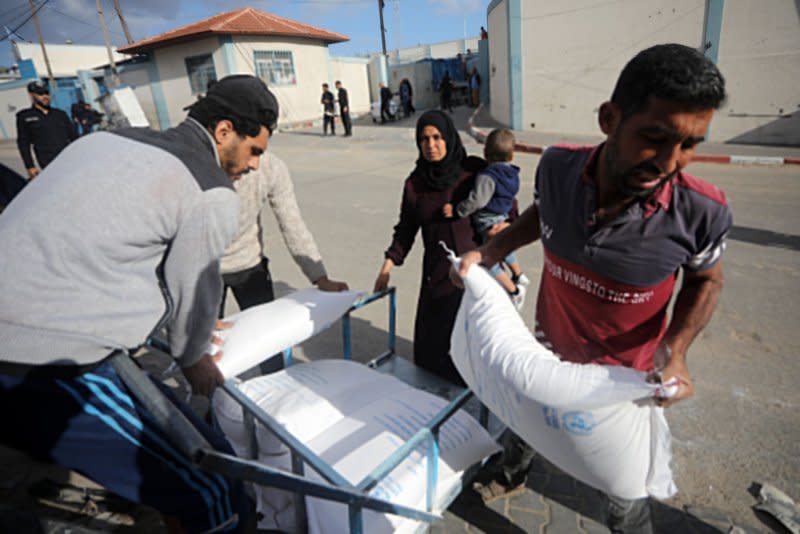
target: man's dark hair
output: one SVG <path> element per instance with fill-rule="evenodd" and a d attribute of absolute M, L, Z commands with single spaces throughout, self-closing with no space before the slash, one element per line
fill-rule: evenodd
<path fill-rule="evenodd" d="M 222 120 L 229 120 L 232 124 L 233 128 L 240 137 L 257 137 L 260 133 L 262 125 L 257 121 L 236 115 L 232 113 L 223 106 L 208 98 L 204 98 L 193 105 L 189 113 L 189 117 L 193 118 L 209 130 L 213 132 L 217 125 Z"/>
<path fill-rule="evenodd" d="M 337 80 L 335 83 L 335 85 L 341 85 L 341 81 Z"/>
<path fill-rule="evenodd" d="M 491 131 L 485 142 L 484 151 L 485 158 L 489 163 L 506 162 L 511 161 L 513 157 L 515 145 L 515 138 L 511 130 L 504 128 L 499 128 Z"/>
<path fill-rule="evenodd" d="M 628 117 L 644 109 L 650 96 L 687 105 L 692 110 L 718 109 L 726 98 L 724 78 L 714 63 L 697 50 L 681 44 L 664 44 L 651 47 L 638 53 L 623 69 L 612 94 L 611 101 L 621 110 L 623 119 Z"/>
<path fill-rule="evenodd" d="M 325 90 L 326 89 L 329 87 L 327 83 L 323 83 L 322 86 Z"/>

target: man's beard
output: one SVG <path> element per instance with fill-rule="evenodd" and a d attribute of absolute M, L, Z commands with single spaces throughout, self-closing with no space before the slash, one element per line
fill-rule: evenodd
<path fill-rule="evenodd" d="M 632 198 L 636 200 L 646 200 L 662 187 L 665 183 L 673 178 L 679 170 L 678 168 L 659 179 L 654 186 L 644 189 L 632 187 L 631 183 L 642 182 L 637 177 L 641 176 L 654 177 L 649 180 L 644 180 L 647 182 L 651 181 L 662 174 L 660 169 L 651 163 L 645 162 L 621 171 L 617 169 L 616 144 L 609 144 L 606 160 L 607 171 L 611 182 L 618 191 L 628 198 Z"/>

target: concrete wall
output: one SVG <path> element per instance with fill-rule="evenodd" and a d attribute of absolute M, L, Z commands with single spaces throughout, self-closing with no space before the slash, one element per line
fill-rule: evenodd
<path fill-rule="evenodd" d="M 563 0 L 558 3 L 536 3 L 536 9 L 528 2 L 522 2 L 522 35 L 526 36 L 523 46 L 523 129 L 576 134 L 599 134 L 596 112 L 600 104 L 609 99 L 618 75 L 625 63 L 639 51 L 652 45 L 668 42 L 676 42 L 698 48 L 702 42 L 705 5 L 704 0 L 624 0 L 620 2 L 597 2 L 593 0 Z M 496 56 L 494 35 L 502 35 L 490 20 L 490 51 Z M 492 86 L 493 101 L 499 95 Z"/>
<path fill-rule="evenodd" d="M 96 68 L 109 63 L 108 54 L 105 46 L 68 44 L 51 44 L 45 43 L 48 58 L 55 77 L 74 77 L 77 70 Z M 37 71 L 42 79 L 48 75 L 41 48 L 38 43 L 14 43 L 14 54 L 17 59 L 32 59 Z M 115 61 L 122 61 L 128 57 L 111 50 Z"/>
<path fill-rule="evenodd" d="M 16 139 L 17 135 L 16 130 L 16 113 L 25 108 L 30 107 L 31 101 L 27 91 L 27 85 L 30 80 L 22 80 L 18 81 L 8 82 L 0 84 L 0 139 Z"/>
<path fill-rule="evenodd" d="M 416 110 L 423 110 L 439 106 L 439 97 L 438 92 L 433 90 L 432 85 L 432 70 L 430 62 L 415 62 L 406 64 L 392 65 L 389 67 L 390 75 L 389 74 L 390 84 L 389 85 L 393 92 L 398 95 L 396 99 L 398 103 L 400 102 L 399 95 L 399 89 L 400 81 L 404 78 L 408 78 L 411 85 L 413 93 L 412 104 Z"/>
<path fill-rule="evenodd" d="M 348 92 L 351 114 L 367 113 L 370 109 L 369 81 L 367 69 L 368 65 L 368 60 L 359 58 L 332 57 L 331 64 L 332 77 L 330 82 L 332 91 L 336 94 L 334 84 L 338 79 Z"/>
<path fill-rule="evenodd" d="M 748 143 L 800 146 L 800 13 L 800 4 L 789 0 L 727 0 L 724 5 L 720 43 L 719 66 L 727 81 L 729 97 L 726 104 L 713 120 L 710 134 L 714 140 Z"/>
<path fill-rule="evenodd" d="M 424 45 L 393 50 L 388 52 L 388 59 L 390 64 L 399 64 L 410 63 L 429 58 L 437 59 L 454 57 L 458 54 L 465 54 L 468 49 L 473 53 L 478 53 L 479 37 L 472 37 L 465 39 L 460 39 Z"/>
<path fill-rule="evenodd" d="M 154 55 L 158 77 L 160 81 L 167 107 L 170 126 L 175 126 L 185 119 L 186 113 L 183 108 L 196 101 L 197 97 L 192 92 L 186 68 L 185 59 L 188 57 L 205 54 L 212 54 L 215 67 L 218 78 L 224 75 L 224 61 L 217 36 L 154 50 Z"/>
<path fill-rule="evenodd" d="M 800 146 L 800 92 L 797 88 L 800 80 L 800 4 L 795 0 L 624 0 L 598 3 L 594 0 L 563 0 L 559 3 L 533 2 L 521 0 L 491 0 L 488 11 L 490 89 L 491 93 L 490 110 L 494 119 L 511 125 L 513 108 L 509 101 L 508 3 L 516 1 L 521 5 L 522 105 L 521 129 L 597 136 L 596 112 L 600 104 L 609 98 L 617 78 L 625 63 L 640 50 L 659 43 L 676 42 L 695 48 L 704 47 L 704 39 L 713 46 L 705 53 L 715 59 L 727 81 L 729 100 L 713 120 L 709 140 Z M 719 42 L 714 42 L 712 26 L 719 23 Z"/>
<path fill-rule="evenodd" d="M 492 117 L 504 124 L 511 124 L 511 109 L 509 99 L 509 48 L 508 35 L 507 0 L 500 0 L 499 2 L 493 3 L 488 14 L 488 25 L 490 58 L 489 59 L 489 84 L 491 97 L 490 108 L 490 113 Z"/>
<path fill-rule="evenodd" d="M 131 87 L 148 121 L 151 128 L 158 129 L 159 125 L 159 121 L 154 100 L 149 77 L 148 67 L 145 63 L 121 68 L 119 74 L 121 84 Z M 105 76 L 104 81 L 107 87 L 112 87 L 112 82 L 110 74 Z"/>

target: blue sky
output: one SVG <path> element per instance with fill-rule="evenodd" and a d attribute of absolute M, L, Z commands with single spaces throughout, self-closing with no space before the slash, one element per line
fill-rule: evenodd
<path fill-rule="evenodd" d="M 135 41 L 226 11 L 247 6 L 347 35 L 351 41 L 331 46 L 332 55 L 357 55 L 381 51 L 377 0 L 137 0 L 118 0 Z M 486 10 L 490 0 L 385 0 L 384 16 L 387 50 L 397 48 L 477 36 L 481 26 L 486 26 Z M 96 0 L 33 0 L 36 7 L 46 2 L 38 12 L 45 42 L 63 43 L 69 38 L 76 44 L 103 44 L 96 8 Z M 5 27 L 14 30 L 26 41 L 37 42 L 35 27 L 32 20 L 22 25 L 30 14 L 28 0 L 3 0 L 0 9 L 0 38 L 6 38 Z M 112 44 L 121 46 L 126 41 L 111 0 L 103 0 L 104 12 L 109 25 Z M 9 40 L 0 41 L 0 65 L 10 65 L 13 61 Z"/>

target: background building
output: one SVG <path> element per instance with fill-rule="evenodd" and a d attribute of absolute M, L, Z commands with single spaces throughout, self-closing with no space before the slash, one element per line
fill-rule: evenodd
<path fill-rule="evenodd" d="M 599 135 L 595 113 L 602 102 L 609 99 L 616 79 L 624 64 L 640 50 L 659 43 L 676 42 L 700 49 L 719 66 L 727 81 L 729 98 L 712 123 L 709 139 L 716 141 L 800 146 L 800 4 L 791 0 L 673 0 L 622 0 L 614 2 L 594 2 L 586 0 L 563 0 L 557 3 L 516 0 L 493 0 L 488 6 L 490 110 L 493 117 L 515 129 L 528 129 L 584 135 Z"/>
<path fill-rule="evenodd" d="M 45 44 L 55 84 L 50 87 L 52 99 L 51 105 L 70 113 L 71 105 L 80 99 L 89 102 L 93 102 L 91 95 L 87 95 L 79 75 L 80 70 L 92 69 L 108 62 L 108 50 L 103 46 L 66 44 Z M 0 139 L 16 138 L 16 113 L 22 109 L 30 106 L 31 102 L 27 92 L 27 84 L 33 79 L 43 79 L 49 83 L 47 68 L 40 44 L 13 42 L 12 49 L 17 65 L 17 79 L 0 82 Z M 125 57 L 114 52 L 115 60 L 122 61 Z"/>
<path fill-rule="evenodd" d="M 152 126 L 164 129 L 179 123 L 185 116 L 183 109 L 205 93 L 208 82 L 232 74 L 253 74 L 263 79 L 278 99 L 281 109 L 280 124 L 284 125 L 318 119 L 322 116 L 321 99 L 321 84 L 327 82 L 333 88 L 334 81 L 340 79 L 349 92 L 352 113 L 363 113 L 369 110 L 367 59 L 331 57 L 328 45 L 349 40 L 346 36 L 273 15 L 250 7 L 220 14 L 122 47 L 120 52 L 141 57 L 141 62 L 122 70 L 120 76 L 123 83 L 133 87 Z"/>

